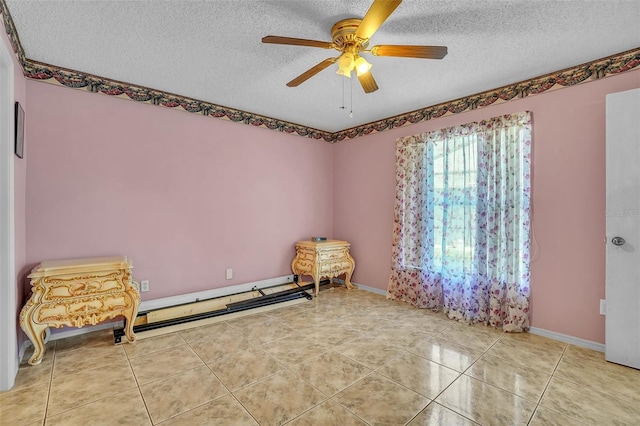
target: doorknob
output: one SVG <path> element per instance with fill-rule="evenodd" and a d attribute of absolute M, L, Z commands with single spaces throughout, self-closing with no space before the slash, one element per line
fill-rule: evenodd
<path fill-rule="evenodd" d="M 614 237 L 611 242 L 615 245 L 617 246 L 621 246 L 625 244 L 625 242 L 624 238 L 620 237 Z"/>

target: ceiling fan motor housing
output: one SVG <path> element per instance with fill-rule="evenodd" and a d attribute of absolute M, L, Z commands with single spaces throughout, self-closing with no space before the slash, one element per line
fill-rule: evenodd
<path fill-rule="evenodd" d="M 355 18 L 350 18 L 339 21 L 335 24 L 333 26 L 331 30 L 332 42 L 336 49 L 342 52 L 348 52 L 356 54 L 368 46 L 369 40 L 356 37 L 355 33 L 359 26 L 362 20 Z"/>

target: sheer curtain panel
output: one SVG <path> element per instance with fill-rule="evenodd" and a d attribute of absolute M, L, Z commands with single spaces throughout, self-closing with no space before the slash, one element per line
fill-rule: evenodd
<path fill-rule="evenodd" d="M 443 309 L 449 317 L 471 323 L 480 322 L 508 331 L 526 331 L 529 325 L 530 196 L 531 142 L 531 117 L 528 111 L 402 138 L 396 142 L 396 192 L 392 249 L 392 266 L 387 298 L 401 300 L 423 308 Z"/>

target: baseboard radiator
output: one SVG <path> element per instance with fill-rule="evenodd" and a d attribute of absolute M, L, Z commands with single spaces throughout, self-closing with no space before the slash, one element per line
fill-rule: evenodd
<path fill-rule="evenodd" d="M 257 288 L 247 291 L 209 299 L 201 300 L 196 299 L 194 302 L 181 304 L 138 313 L 134 325 L 134 334 L 213 318 L 290 301 L 301 299 L 312 300 L 311 294 L 315 288 L 314 283 L 299 283 L 295 275 L 292 283 L 282 284 L 264 288 Z M 121 343 L 126 324 L 121 327 L 115 328 L 113 332 L 114 338 L 114 343 Z M 324 280 L 319 283 L 323 286 L 331 284 L 331 280 Z"/>

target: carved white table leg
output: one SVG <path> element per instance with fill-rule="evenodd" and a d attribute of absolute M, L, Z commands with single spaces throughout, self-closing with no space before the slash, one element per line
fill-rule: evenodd
<path fill-rule="evenodd" d="M 48 326 L 45 324 L 40 324 L 33 320 L 37 306 L 31 299 L 22 309 L 20 315 L 20 326 L 32 343 L 34 347 L 33 353 L 28 362 L 31 365 L 37 365 L 41 363 L 44 353 L 45 337 L 48 337 Z"/>
<path fill-rule="evenodd" d="M 139 296 L 137 291 L 128 292 L 127 292 L 132 299 L 133 301 L 131 305 L 130 309 L 125 310 L 122 314 L 126 320 L 125 335 L 129 342 L 133 342 L 136 338 L 133 329 L 137 315 L 139 306 Z"/>

